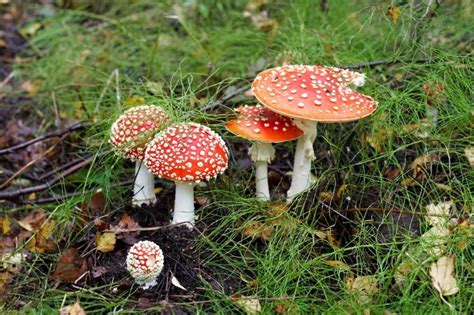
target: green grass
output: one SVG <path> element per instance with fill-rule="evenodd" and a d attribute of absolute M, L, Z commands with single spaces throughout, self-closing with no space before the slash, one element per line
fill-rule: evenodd
<path fill-rule="evenodd" d="M 88 6 L 57 10 L 53 17 L 34 17 L 43 27 L 28 40 L 32 48 L 23 54 L 32 61 L 16 66 L 22 80 L 42 80 L 41 88 L 35 99 L 44 115 L 42 128 L 54 128 L 52 100 L 53 93 L 63 118 L 91 121 L 87 139 L 73 138 L 69 140 L 76 150 L 95 153 L 110 149 L 107 141 L 110 126 L 134 96 L 142 97 L 145 102 L 163 106 L 175 122 L 192 120 L 207 124 L 233 143 L 238 139 L 226 132 L 223 125 L 232 102 L 207 112 L 202 109 L 232 90 L 249 84 L 257 72 L 283 62 L 334 65 L 346 65 L 377 60 L 402 60 L 396 64 L 361 69 L 369 78 L 361 91 L 378 100 L 379 108 L 373 116 L 355 123 L 319 125 L 313 171 L 316 175 L 313 191 L 303 196 L 288 209 L 288 226 L 275 225 L 274 235 L 265 241 L 241 236 L 246 222 L 270 220 L 267 206 L 253 198 L 251 169 L 242 170 L 233 162 L 224 176 L 204 188 L 197 189 L 197 195 L 209 197 L 209 203 L 198 211 L 205 221 L 214 223 L 196 242 L 208 256 L 206 264 L 219 270 L 221 276 L 229 275 L 249 282 L 237 294 L 261 298 L 262 313 L 269 314 L 280 304 L 290 313 L 360 313 L 369 308 L 375 315 L 385 312 L 429 314 L 452 312 L 430 284 L 429 264 L 436 259 L 423 254 L 418 237 L 406 221 L 419 224 L 421 234 L 429 228 L 421 215 L 411 215 L 400 225 L 395 212 L 344 212 L 350 208 L 376 208 L 423 212 L 426 204 L 454 200 L 454 217 L 472 217 L 474 174 L 462 152 L 474 142 L 472 108 L 472 57 L 469 52 L 470 15 L 473 7 L 466 1 L 443 3 L 433 18 L 420 20 L 426 7 L 418 7 L 410 14 L 409 5 L 403 5 L 399 21 L 394 24 L 385 13 L 391 2 L 361 1 L 330 1 L 329 15 L 325 16 L 314 1 L 274 1 L 263 7 L 279 23 L 274 32 L 257 29 L 243 14 L 246 1 L 215 1 L 207 0 L 178 5 L 182 12 L 173 11 L 172 1 L 126 3 L 118 1 L 92 9 Z M 48 261 L 55 261 L 60 255 L 34 254 L 16 286 L 34 288 L 28 291 L 14 290 L 8 308 L 16 301 L 29 300 L 28 309 L 47 314 L 78 299 L 89 314 L 127 310 L 134 306 L 133 289 L 111 293 L 117 283 L 75 291 L 63 291 L 47 280 L 55 269 Z M 86 169 L 66 179 L 49 192 L 62 193 L 73 190 L 86 192 L 63 203 L 52 203 L 42 206 L 57 223 L 56 235 L 67 235 L 64 246 L 89 239 L 94 232 L 92 224 L 68 234 L 69 222 L 80 222 L 80 213 L 76 206 L 89 199 L 92 190 L 103 189 L 110 211 L 121 211 L 126 202 L 128 186 L 115 186 L 133 173 L 109 152 Z M 456 277 L 461 291 L 448 299 L 457 314 L 467 314 L 473 304 L 472 242 L 469 234 L 455 230 L 448 244 L 448 253 L 456 255 Z M 201 283 L 206 289 L 206 303 L 182 306 L 194 312 L 227 313 L 240 310 L 224 292 L 207 283 Z M 426 118 L 427 98 L 422 86 L 431 82 L 444 84 L 444 100 L 437 105 L 439 120 L 436 126 L 423 127 L 422 119 Z M 349 276 L 375 275 L 379 289 L 366 304 L 346 288 L 346 280 Z M 416 157 L 434 153 L 441 158 L 427 168 L 437 170 L 436 176 L 427 175 L 411 187 L 402 184 L 412 176 L 408 167 Z M 394 280 L 395 269 L 409 256 L 417 266 L 408 273 L 404 285 L 396 286 Z M 336 192 L 342 184 L 347 186 L 342 197 L 327 204 L 337 212 L 329 211 L 319 196 L 319 192 Z M 334 227 L 341 246 L 334 246 L 316 236 L 315 231 Z M 394 180 L 383 175 L 387 167 L 405 169 Z M 351 271 L 329 266 L 326 261 L 338 260 L 350 265 Z M 278 145 L 280 154 L 293 150 L 293 144 Z M 392 230 L 393 238 L 381 239 L 383 228 Z M 409 35 L 418 23 L 419 43 Z M 418 63 L 410 61 L 433 56 L 433 61 Z M 468 243 L 461 251 L 456 246 L 461 240 Z M 234 99 L 249 103 L 254 101 L 240 96 Z M 20 206 L 8 212 L 29 211 Z M 119 75 L 107 81 L 116 68 Z M 174 188 L 162 180 L 165 190 Z M 427 138 L 418 136 L 422 132 L 430 132 Z M 179 15 L 179 22 L 168 16 Z M 235 149 L 233 158 L 240 158 Z"/>

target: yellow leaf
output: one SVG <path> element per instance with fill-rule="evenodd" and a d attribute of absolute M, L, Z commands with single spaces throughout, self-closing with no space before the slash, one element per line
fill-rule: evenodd
<path fill-rule="evenodd" d="M 60 315 L 86 315 L 86 313 L 82 307 L 80 306 L 79 302 L 76 302 L 76 303 L 64 307 L 60 309 Z"/>
<path fill-rule="evenodd" d="M 350 270 L 351 268 L 350 266 L 343 262 L 338 260 L 328 260 L 330 261 L 325 261 L 323 262 L 330 266 L 336 268 L 341 268 L 346 270 Z"/>
<path fill-rule="evenodd" d="M 0 221 L 2 230 L 2 234 L 5 235 L 9 234 L 11 230 L 11 222 L 9 217 L 8 216 L 4 216 L 6 217 L 0 218 Z"/>
<path fill-rule="evenodd" d="M 454 262 L 455 258 L 454 254 L 450 256 L 444 256 L 440 258 L 435 262 L 431 264 L 430 270 L 430 274 L 434 288 L 438 291 L 441 296 L 447 296 L 456 294 L 459 290 L 456 279 L 453 274 L 454 274 Z"/>
<path fill-rule="evenodd" d="M 401 13 L 401 9 L 398 7 L 394 6 L 390 6 L 387 11 L 387 14 L 391 19 L 394 24 L 397 23 L 397 22 L 399 18 Z"/>
<path fill-rule="evenodd" d="M 109 232 L 102 233 L 98 232 L 97 233 L 95 238 L 97 249 L 98 250 L 105 253 L 108 252 L 113 251 L 115 246 L 116 241 L 116 237 L 115 233 Z"/>
<path fill-rule="evenodd" d="M 35 22 L 27 25 L 20 30 L 20 34 L 24 36 L 24 37 L 29 36 L 34 36 L 38 30 L 42 27 L 41 23 L 37 22 Z"/>
<path fill-rule="evenodd" d="M 43 81 L 41 80 L 36 80 L 32 81 L 26 81 L 21 84 L 21 88 L 27 92 L 30 97 L 32 97 L 36 96 L 39 90 L 43 84 Z"/>
<path fill-rule="evenodd" d="M 55 226 L 55 222 L 52 220 L 46 220 L 41 226 L 37 232 L 29 241 L 27 244 L 27 248 L 32 252 L 39 253 L 49 253 L 54 252 L 55 248 L 55 244 L 53 240 L 49 239 Z"/>
<path fill-rule="evenodd" d="M 124 106 L 127 107 L 133 107 L 143 105 L 145 104 L 145 100 L 143 97 L 136 95 L 130 95 L 125 101 Z"/>

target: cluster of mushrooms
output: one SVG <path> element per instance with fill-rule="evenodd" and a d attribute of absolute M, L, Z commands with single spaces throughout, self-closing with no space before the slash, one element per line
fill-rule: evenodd
<path fill-rule="evenodd" d="M 249 150 L 249 154 L 256 165 L 256 197 L 262 200 L 270 200 L 267 172 L 268 163 L 274 158 L 275 152 L 272 143 L 297 140 L 291 185 L 287 193 L 287 202 L 291 202 L 296 196 L 310 187 L 311 164 L 315 157 L 313 147 L 317 134 L 316 122 L 331 123 L 339 123 L 357 120 L 372 114 L 376 108 L 376 102 L 370 97 L 356 92 L 351 88 L 363 86 L 365 78 L 363 74 L 344 69 L 333 67 L 305 65 L 286 65 L 269 69 L 258 74 L 252 84 L 252 91 L 260 104 L 253 106 L 243 106 L 236 109 L 236 118 L 226 123 L 225 128 L 236 135 L 254 141 Z M 224 172 L 228 164 L 228 150 L 222 138 L 208 127 L 195 123 L 171 124 L 171 119 L 162 108 L 152 105 L 133 107 L 122 114 L 112 126 L 110 142 L 117 153 L 136 162 L 136 175 L 133 200 L 133 205 L 153 204 L 157 201 L 154 192 L 154 175 L 174 181 L 176 185 L 174 213 L 172 224 L 185 224 L 191 228 L 194 223 L 194 206 L 193 187 L 200 182 L 209 180 Z M 158 245 L 148 241 L 141 241 L 132 247 L 127 258 L 127 267 L 137 282 L 145 287 L 154 286 L 156 278 L 163 267 L 163 255 Z"/>

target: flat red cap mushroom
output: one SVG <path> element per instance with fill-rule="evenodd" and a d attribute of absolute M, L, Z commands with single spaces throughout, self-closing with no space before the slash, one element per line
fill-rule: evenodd
<path fill-rule="evenodd" d="M 133 205 L 152 204 L 156 202 L 156 197 L 154 191 L 154 180 L 153 176 L 142 163 L 146 147 L 149 141 L 151 141 L 157 132 L 164 128 L 170 119 L 164 110 L 160 107 L 153 105 L 144 105 L 131 108 L 125 111 L 114 123 L 111 128 L 110 140 L 109 141 L 116 153 L 121 156 L 136 162 Z"/>
<path fill-rule="evenodd" d="M 267 171 L 268 165 L 274 157 L 275 151 L 271 143 L 276 143 L 294 140 L 303 135 L 303 131 L 300 130 L 291 119 L 276 113 L 261 105 L 249 106 L 245 105 L 236 109 L 238 116 L 225 125 L 226 129 L 238 136 L 253 141 L 253 143 L 249 150 L 249 154 L 256 165 L 256 191 L 257 197 L 263 200 L 269 200 L 270 196 L 268 184 L 268 176 Z"/>
<path fill-rule="evenodd" d="M 158 245 L 150 241 L 141 241 L 134 244 L 129 251 L 126 260 L 127 269 L 138 284 L 143 287 L 144 290 L 157 284 L 156 278 L 162 271 L 164 264 L 164 259 L 162 251 Z"/>
<path fill-rule="evenodd" d="M 184 123 L 171 126 L 159 133 L 149 144 L 145 153 L 145 164 L 151 172 L 163 178 L 175 181 L 176 185 L 176 193 L 175 206 L 173 218 L 173 223 L 178 223 L 185 222 L 194 223 L 194 205 L 193 188 L 195 184 L 205 180 L 209 180 L 224 172 L 228 164 L 228 150 L 222 138 L 216 133 L 207 127 L 194 123 Z"/>
<path fill-rule="evenodd" d="M 298 127 L 304 131 L 305 135 L 299 139 L 297 144 L 292 182 L 288 195 L 289 200 L 309 187 L 311 162 L 314 158 L 313 143 L 316 137 L 316 122 L 337 123 L 357 120 L 372 114 L 376 108 L 376 102 L 370 97 L 356 92 L 350 87 L 363 85 L 365 76 L 363 74 L 343 69 L 332 67 L 304 65 L 286 65 L 279 67 L 268 69 L 258 74 L 252 85 L 252 90 L 256 98 L 266 107 L 282 115 L 294 118 Z"/>

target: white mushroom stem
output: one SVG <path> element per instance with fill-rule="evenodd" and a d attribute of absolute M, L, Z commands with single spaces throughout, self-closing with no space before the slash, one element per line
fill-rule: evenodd
<path fill-rule="evenodd" d="M 151 205 L 156 202 L 156 197 L 154 191 L 154 175 L 151 173 L 149 171 L 145 165 L 141 160 L 137 160 L 135 167 L 135 175 L 134 192 L 132 201 L 133 205 L 138 206 L 144 204 Z"/>
<path fill-rule="evenodd" d="M 297 140 L 293 170 L 292 180 L 290 188 L 287 193 L 287 202 L 290 203 L 295 196 L 309 188 L 310 186 L 311 166 L 312 162 L 315 158 L 313 144 L 317 135 L 317 124 L 315 121 L 305 120 L 295 120 L 295 123 L 300 129 L 304 131 L 304 135 Z"/>
<path fill-rule="evenodd" d="M 271 143 L 254 142 L 249 149 L 249 154 L 253 162 L 255 162 L 256 168 L 256 195 L 258 199 L 265 200 L 270 200 L 270 195 L 268 181 L 268 164 L 272 161 L 275 156 L 275 150 Z"/>
<path fill-rule="evenodd" d="M 191 228 L 195 221 L 194 214 L 194 183 L 190 183 L 186 182 L 176 181 L 175 205 L 172 223 L 174 224 L 186 222 L 190 223 L 185 225 Z"/>

